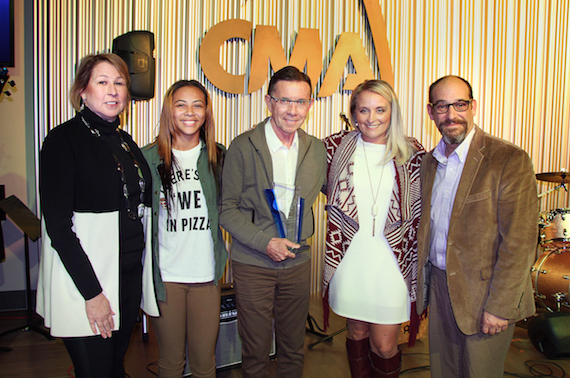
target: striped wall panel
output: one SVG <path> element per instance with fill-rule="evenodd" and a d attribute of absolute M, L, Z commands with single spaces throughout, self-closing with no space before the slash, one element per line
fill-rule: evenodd
<path fill-rule="evenodd" d="M 476 123 L 486 131 L 521 146 L 532 158 L 537 173 L 570 169 L 570 34 L 566 16 L 570 11 L 569 0 L 419 0 L 385 0 L 379 2 L 386 24 L 396 91 L 399 95 L 408 134 L 417 138 L 429 150 L 439 141 L 439 133 L 426 114 L 427 90 L 430 83 L 445 74 L 457 74 L 471 81 L 478 104 Z M 315 87 L 320 86 L 341 32 L 354 32 L 360 36 L 374 72 L 378 76 L 374 46 L 364 3 L 360 0 L 190 0 L 129 0 L 34 0 L 34 111 L 37 150 L 48 131 L 74 115 L 67 97 L 77 62 L 85 54 L 109 51 L 114 37 L 132 30 L 149 30 L 155 34 L 156 96 L 153 100 L 132 102 L 124 127 L 142 147 L 156 137 L 163 93 L 178 79 L 197 79 L 206 85 L 212 97 L 217 127 L 217 140 L 228 147 L 233 138 L 268 116 L 263 100 L 267 83 L 256 93 L 237 95 L 220 91 L 203 75 L 198 58 L 199 47 L 206 32 L 221 21 L 237 18 L 277 28 L 285 51 L 290 54 L 299 28 L 318 29 L 322 44 L 323 72 Z M 320 138 L 342 129 L 339 113 L 348 111 L 349 92 L 343 90 L 339 89 L 333 96 L 317 99 L 305 126 L 306 131 Z M 226 41 L 220 51 L 220 63 L 229 73 L 249 75 L 250 42 L 241 40 Z M 319 291 L 325 228 L 324 199 L 322 195 L 315 205 L 316 231 L 312 241 L 312 292 Z M 561 190 L 545 196 L 540 203 L 542 211 L 570 207 L 568 192 Z M 539 193 L 554 188 L 555 184 L 538 182 Z M 354 71 L 348 63 L 344 75 Z"/>

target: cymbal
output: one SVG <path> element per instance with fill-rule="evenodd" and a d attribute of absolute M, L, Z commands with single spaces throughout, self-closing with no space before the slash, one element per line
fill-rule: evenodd
<path fill-rule="evenodd" d="M 566 183 L 570 182 L 570 176 L 568 172 L 564 171 L 559 171 L 561 172 L 554 172 L 542 173 L 536 174 L 536 179 L 538 180 L 550 182 L 565 183 Z"/>

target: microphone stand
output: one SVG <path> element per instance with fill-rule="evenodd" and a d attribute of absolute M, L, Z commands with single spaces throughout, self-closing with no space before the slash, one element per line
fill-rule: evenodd
<path fill-rule="evenodd" d="M 320 339 L 315 342 L 308 345 L 308 348 L 311 349 L 315 346 L 325 341 L 329 342 L 333 342 L 333 337 L 347 330 L 349 327 L 345 327 L 329 335 L 322 333 L 325 331 L 319 327 L 314 318 L 309 313 L 307 319 L 308 326 L 306 329 L 306 333 L 309 333 L 318 336 Z M 345 131 L 349 131 L 353 129 L 348 118 L 345 113 L 342 112 L 338 115 L 344 124 Z M 316 327 L 320 332 L 318 332 L 315 328 Z"/>

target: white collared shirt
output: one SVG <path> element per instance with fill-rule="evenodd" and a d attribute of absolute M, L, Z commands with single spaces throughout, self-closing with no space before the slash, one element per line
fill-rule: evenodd
<path fill-rule="evenodd" d="M 282 143 L 276 134 L 271 124 L 271 119 L 268 119 L 265 124 L 265 132 L 267 144 L 272 158 L 273 176 L 273 181 L 277 185 L 276 192 L 279 209 L 283 211 L 287 217 L 294 194 L 299 141 L 298 140 L 298 134 L 296 131 L 291 146 L 288 148 Z"/>
<path fill-rule="evenodd" d="M 431 205 L 430 220 L 431 218 L 430 251 L 429 260 L 433 265 L 442 270 L 446 270 L 446 261 L 447 241 L 449 229 L 450 219 L 458 187 L 472 140 L 475 132 L 475 127 L 473 127 L 464 140 L 447 158 L 445 155 L 446 144 L 442 138 L 434 150 L 433 157 L 438 161 L 438 165 L 432 189 Z"/>

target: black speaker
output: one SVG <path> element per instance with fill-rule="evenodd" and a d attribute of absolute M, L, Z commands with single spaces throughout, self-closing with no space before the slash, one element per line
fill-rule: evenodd
<path fill-rule="evenodd" d="M 112 52 L 120 56 L 126 63 L 129 69 L 131 80 L 131 85 L 130 92 L 133 100 L 147 100 L 153 98 L 155 93 L 155 59 L 152 54 L 154 50 L 154 33 L 147 31 L 132 31 L 117 37 L 113 41 Z"/>
<path fill-rule="evenodd" d="M 548 358 L 553 358 L 562 355 L 570 354 L 570 313 L 556 312 L 558 313 L 543 313 L 536 317 L 529 320 L 527 327 L 529 337 L 534 346 Z"/>

